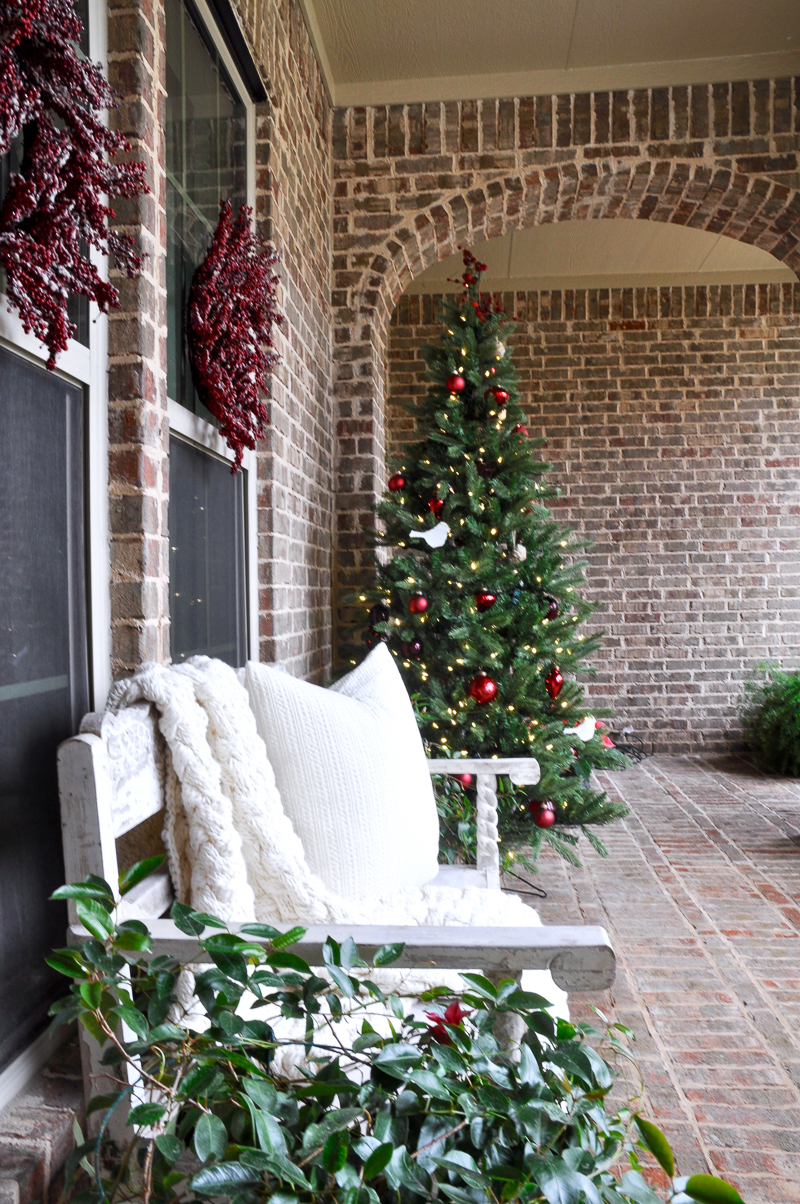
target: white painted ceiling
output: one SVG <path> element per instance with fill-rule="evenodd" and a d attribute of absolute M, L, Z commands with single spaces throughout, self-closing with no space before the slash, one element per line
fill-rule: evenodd
<path fill-rule="evenodd" d="M 301 0 L 334 102 L 339 105 L 425 101 L 637 87 L 800 74 L 800 2 L 796 0 L 436 0 Z"/>
<path fill-rule="evenodd" d="M 665 223 L 619 219 L 615 220 L 567 221 L 533 227 L 476 245 L 472 251 L 489 267 L 482 280 L 488 291 L 561 288 L 612 287 L 681 284 L 712 284 L 795 281 L 795 275 L 766 251 L 719 234 Z M 460 253 L 431 266 L 412 283 L 406 292 L 415 294 L 452 291 L 447 278 L 458 278 L 463 270 Z"/>

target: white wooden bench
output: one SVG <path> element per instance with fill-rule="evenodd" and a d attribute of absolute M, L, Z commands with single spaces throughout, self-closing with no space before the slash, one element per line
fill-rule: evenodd
<path fill-rule="evenodd" d="M 140 702 L 115 714 L 108 712 L 86 715 L 79 734 L 59 746 L 58 765 L 66 881 L 77 882 L 91 872 L 104 878 L 115 888 L 118 878 L 116 840 L 164 809 L 165 764 L 164 745 L 152 707 Z M 605 989 L 613 982 L 616 958 L 605 929 L 593 926 L 489 927 L 415 927 L 311 925 L 294 949 L 313 965 L 322 965 L 321 948 L 328 935 L 340 942 L 351 935 L 367 959 L 384 943 L 403 943 L 406 949 L 396 965 L 403 967 L 481 970 L 491 977 L 515 975 L 526 969 L 549 969 L 557 985 L 569 992 Z M 477 866 L 442 866 L 435 883 L 450 886 L 478 885 L 492 890 L 500 887 L 497 824 L 496 775 L 521 771 L 531 784 L 538 780 L 538 764 L 532 759 L 430 760 L 431 774 L 474 774 L 477 780 L 478 832 Z M 119 919 L 145 919 L 154 937 L 154 953 L 167 953 L 192 964 L 209 960 L 195 941 L 179 931 L 171 919 L 162 918 L 174 900 L 168 869 L 162 867 L 130 892 L 119 907 Z M 74 905 L 70 904 L 70 940 L 85 939 L 86 933 L 78 924 Z M 84 1058 L 86 1076 L 98 1072 L 93 1054 Z"/>

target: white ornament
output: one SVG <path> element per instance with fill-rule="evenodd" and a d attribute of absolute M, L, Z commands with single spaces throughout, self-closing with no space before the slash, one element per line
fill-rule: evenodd
<path fill-rule="evenodd" d="M 520 562 L 524 562 L 526 560 L 528 552 L 526 547 L 521 544 L 516 544 L 513 549 L 512 554 L 514 559 Z"/>
<path fill-rule="evenodd" d="M 498 339 L 496 343 L 496 357 L 499 361 L 505 356 L 507 348 L 502 342 Z"/>
<path fill-rule="evenodd" d="M 587 742 L 592 739 L 595 733 L 595 720 L 593 716 L 589 715 L 575 727 L 569 729 L 564 733 L 571 738 L 576 735 L 580 741 Z"/>
<path fill-rule="evenodd" d="M 443 522 L 439 522 L 434 528 L 423 531 L 411 531 L 408 538 L 417 539 L 422 539 L 432 548 L 439 548 L 443 546 L 450 533 L 450 529 L 447 523 Z"/>

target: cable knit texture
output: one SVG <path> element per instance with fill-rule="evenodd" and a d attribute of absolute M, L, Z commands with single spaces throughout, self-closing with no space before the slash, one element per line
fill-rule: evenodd
<path fill-rule="evenodd" d="M 439 834 L 436 806 L 422 742 L 405 685 L 386 645 L 381 643 L 353 670 L 328 690 L 253 661 L 247 665 L 247 686 L 258 729 L 275 772 L 283 808 L 300 837 L 310 867 L 336 894 L 359 901 L 424 885 L 437 875 Z"/>
<path fill-rule="evenodd" d="M 112 712 L 144 699 L 155 705 L 169 754 L 164 837 L 177 898 L 226 921 L 275 923 L 527 927 L 540 925 L 539 916 L 518 897 L 484 889 L 426 886 L 390 893 L 383 889 L 371 899 L 349 901 L 325 885 L 309 866 L 300 840 L 284 811 L 263 740 L 259 736 L 247 693 L 232 668 L 217 660 L 199 656 L 173 667 L 145 663 L 132 677 L 115 683 L 107 704 Z M 566 997 L 547 972 L 525 972 L 526 989 L 539 991 L 566 1015 Z"/>

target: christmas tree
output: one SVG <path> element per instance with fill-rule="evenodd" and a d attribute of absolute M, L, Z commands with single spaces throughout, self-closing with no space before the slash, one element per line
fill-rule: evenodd
<path fill-rule="evenodd" d="M 583 690 L 574 674 L 600 646 L 599 635 L 585 635 L 580 627 L 594 608 L 579 593 L 584 566 L 574 557 L 584 546 L 552 518 L 545 504 L 555 493 L 543 480 L 549 467 L 533 454 L 543 441 L 530 439 L 519 400 L 516 371 L 505 342 L 513 330 L 498 302 L 480 293 L 481 264 L 466 250 L 458 295 L 442 304 L 443 333 L 438 343 L 423 348 L 430 386 L 423 404 L 413 408 L 425 438 L 407 448 L 377 509 L 382 529 L 376 542 L 392 552 L 376 556 L 377 583 L 359 596 L 369 609 L 366 643 L 388 642 L 417 709 L 422 734 L 434 756 L 536 756 L 542 771 L 538 786 L 519 788 L 501 780 L 499 794 L 501 829 L 529 846 L 535 859 L 545 839 L 572 862 L 580 831 L 602 855 L 607 851 L 592 829 L 625 814 L 626 809 L 589 785 L 590 770 L 626 765 L 585 704 Z M 448 784 L 439 796 L 443 818 L 453 820 L 462 844 L 469 844 L 472 814 L 469 774 L 461 784 Z"/>

